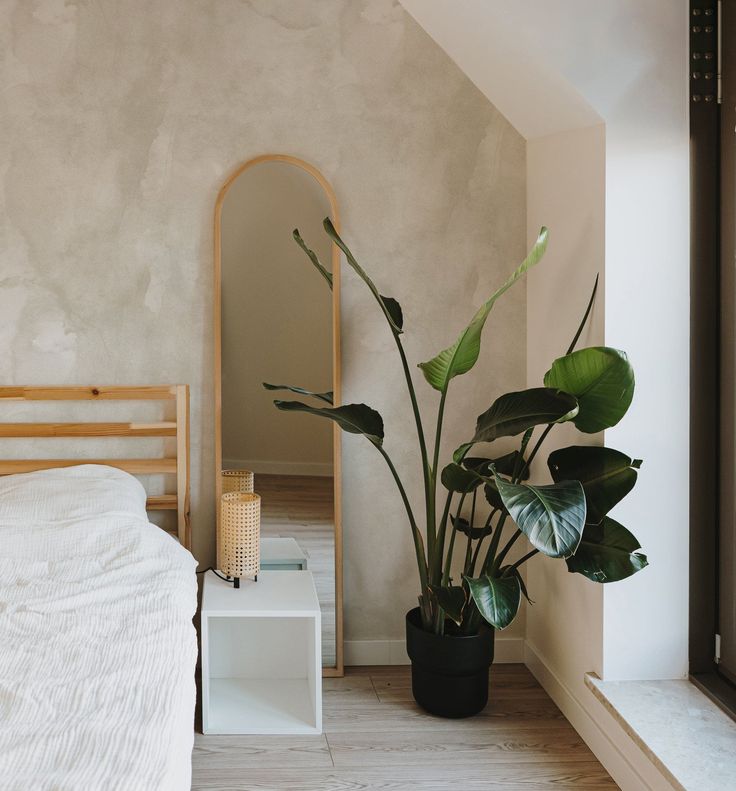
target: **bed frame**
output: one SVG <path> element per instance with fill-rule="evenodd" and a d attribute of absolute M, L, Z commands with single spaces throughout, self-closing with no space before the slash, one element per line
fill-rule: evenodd
<path fill-rule="evenodd" d="M 146 506 L 148 510 L 175 510 L 177 514 L 177 537 L 183 546 L 191 550 L 190 500 L 189 415 L 189 385 L 165 385 L 161 386 L 114 386 L 22 387 L 0 386 L 0 403 L 14 401 L 170 401 L 175 405 L 175 420 L 145 423 L 137 422 L 29 423 L 0 423 L 0 438 L 28 438 L 155 437 L 175 439 L 176 455 L 157 458 L 95 459 L 38 459 L 0 460 L 0 475 L 23 473 L 46 469 L 66 467 L 84 463 L 108 465 L 135 475 L 152 474 L 166 474 L 176 477 L 176 492 L 149 497 Z"/>

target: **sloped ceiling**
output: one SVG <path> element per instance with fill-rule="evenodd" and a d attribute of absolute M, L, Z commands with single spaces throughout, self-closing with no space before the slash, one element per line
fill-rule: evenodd
<path fill-rule="evenodd" d="M 671 69 L 679 68 L 661 44 L 669 36 L 681 36 L 682 30 L 663 31 L 662 26 L 672 25 L 672 14 L 663 15 L 659 3 L 643 4 L 638 0 L 611 0 L 605 3 L 592 3 L 588 0 L 525 0 L 519 1 L 481 0 L 399 0 L 405 8 L 527 140 L 560 131 L 615 121 L 622 104 L 629 108 L 647 94 L 647 83 L 671 79 Z M 669 125 L 668 109 L 652 107 L 650 98 L 641 115 Z"/>
<path fill-rule="evenodd" d="M 492 0 L 464 0 L 457 2 L 442 0 L 401 0 L 402 5 L 447 53 L 522 135 L 528 139 L 571 128 L 589 126 L 602 122 L 600 117 L 556 65 L 552 66 L 545 34 L 546 22 L 540 14 L 548 3 L 531 2 L 517 3 Z"/>

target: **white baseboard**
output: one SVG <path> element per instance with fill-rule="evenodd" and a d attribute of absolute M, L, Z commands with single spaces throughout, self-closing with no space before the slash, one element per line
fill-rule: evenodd
<path fill-rule="evenodd" d="M 406 665 L 410 664 L 404 640 L 359 640 L 359 641 L 344 641 L 344 660 L 346 666 L 391 665 Z M 495 637 L 494 663 L 516 663 L 524 661 L 524 642 L 522 638 Z"/>
<path fill-rule="evenodd" d="M 526 665 L 608 772 L 623 791 L 673 791 L 673 787 L 614 719 L 586 688 L 585 700 L 581 700 L 554 672 L 538 650 L 526 641 L 524 655 Z"/>
<path fill-rule="evenodd" d="M 308 462 L 297 462 L 253 460 L 226 458 L 223 462 L 223 469 L 245 469 L 253 471 L 255 474 L 309 476 L 329 477 L 333 476 L 333 467 L 332 463 Z"/>

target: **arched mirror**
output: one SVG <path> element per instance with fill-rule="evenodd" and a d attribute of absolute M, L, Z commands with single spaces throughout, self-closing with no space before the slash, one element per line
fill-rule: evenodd
<path fill-rule="evenodd" d="M 267 392 L 262 383 L 294 385 L 318 392 L 332 391 L 335 404 L 340 402 L 339 339 L 339 252 L 323 230 L 322 220 L 329 216 L 337 227 L 339 219 L 333 191 L 322 175 L 308 163 L 286 155 L 267 155 L 247 162 L 230 177 L 219 193 L 215 215 L 215 356 L 217 493 L 219 502 L 222 469 L 248 469 L 255 474 L 255 491 L 261 495 L 261 569 L 307 568 L 313 574 L 321 609 L 323 674 L 342 675 L 342 567 L 340 513 L 340 436 L 333 423 L 303 413 L 278 411 L 273 404 L 274 397 L 290 398 L 291 394 Z M 295 227 L 333 275 L 332 291 L 292 238 Z"/>

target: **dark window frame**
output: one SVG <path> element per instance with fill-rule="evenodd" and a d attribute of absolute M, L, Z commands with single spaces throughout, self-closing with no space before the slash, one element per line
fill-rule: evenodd
<path fill-rule="evenodd" d="M 690 583 L 689 666 L 690 678 L 730 713 L 736 715 L 736 687 L 719 670 L 715 657 L 715 636 L 719 631 L 719 523 L 734 514 L 734 487 L 730 471 L 735 469 L 732 443 L 720 443 L 721 435 L 734 436 L 734 394 L 733 345 L 724 350 L 721 341 L 723 329 L 733 330 L 735 305 L 723 295 L 736 293 L 733 266 L 720 266 L 726 255 L 733 259 L 735 170 L 733 133 L 736 126 L 736 60 L 728 59 L 736 50 L 736 0 L 723 0 L 720 9 L 717 0 L 702 0 L 690 3 L 690 64 L 691 207 L 690 490 Z M 719 102 L 718 79 L 705 79 L 706 71 L 717 72 L 720 65 L 723 102 Z M 720 58 L 718 40 L 735 44 L 721 48 Z M 732 334 L 730 344 L 736 344 Z"/>

